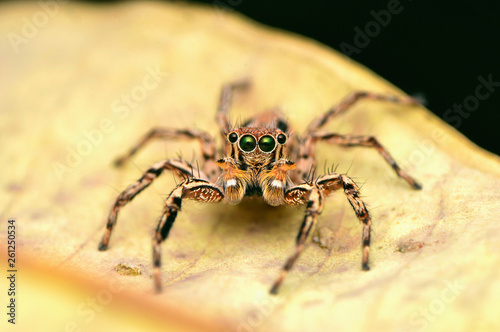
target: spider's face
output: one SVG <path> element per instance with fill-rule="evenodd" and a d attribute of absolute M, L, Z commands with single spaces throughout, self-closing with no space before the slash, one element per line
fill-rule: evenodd
<path fill-rule="evenodd" d="M 273 161 L 278 160 L 283 157 L 288 136 L 279 129 L 273 128 L 243 127 L 232 131 L 227 135 L 227 139 L 230 144 L 230 156 L 236 160 L 240 160 L 249 165 L 266 165 Z"/>

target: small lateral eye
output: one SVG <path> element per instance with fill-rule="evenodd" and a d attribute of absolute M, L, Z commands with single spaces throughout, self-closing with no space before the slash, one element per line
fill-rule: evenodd
<path fill-rule="evenodd" d="M 285 135 L 284 134 L 280 134 L 277 136 L 277 140 L 279 144 L 283 144 L 285 143 L 287 139 Z"/>
<path fill-rule="evenodd" d="M 253 136 L 249 135 L 244 135 L 246 136 L 242 136 L 239 142 L 239 145 L 242 150 L 246 152 L 250 152 L 254 150 L 257 144 L 256 145 L 256 140 Z"/>
<path fill-rule="evenodd" d="M 238 139 L 238 134 L 234 132 L 233 132 L 228 135 L 228 139 L 230 143 L 235 143 Z"/>
<path fill-rule="evenodd" d="M 266 136 L 261 137 L 259 141 L 259 147 L 261 151 L 266 152 L 272 152 L 276 144 L 275 143 L 275 139 L 271 136 L 266 135 Z"/>

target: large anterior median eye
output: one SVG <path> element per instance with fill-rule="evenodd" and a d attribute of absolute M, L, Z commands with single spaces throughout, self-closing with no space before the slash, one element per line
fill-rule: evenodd
<path fill-rule="evenodd" d="M 249 135 L 244 135 L 246 136 L 242 136 L 239 142 L 239 145 L 242 150 L 246 152 L 250 152 L 254 150 L 256 146 L 256 140 L 253 136 Z"/>
<path fill-rule="evenodd" d="M 273 137 L 271 136 L 266 136 L 268 135 L 261 137 L 259 141 L 259 147 L 261 151 L 266 152 L 272 152 L 275 146 L 275 141 Z"/>

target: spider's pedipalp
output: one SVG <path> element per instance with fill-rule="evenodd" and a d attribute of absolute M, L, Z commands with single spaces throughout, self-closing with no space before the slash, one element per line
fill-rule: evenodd
<path fill-rule="evenodd" d="M 258 180 L 259 184 L 262 189 L 262 195 L 265 201 L 269 204 L 273 206 L 278 206 L 283 204 L 286 190 L 290 183 L 289 177 L 287 173 L 295 168 L 295 164 L 288 160 L 284 159 L 280 159 L 273 164 L 271 169 L 267 172 L 262 172 Z"/>
<path fill-rule="evenodd" d="M 241 170 L 240 163 L 232 158 L 224 158 L 217 161 L 217 165 L 222 169 L 222 174 L 218 181 L 221 185 L 223 189 L 226 203 L 233 205 L 239 204 L 245 195 L 247 187 L 250 182 L 250 178 L 247 173 Z"/>

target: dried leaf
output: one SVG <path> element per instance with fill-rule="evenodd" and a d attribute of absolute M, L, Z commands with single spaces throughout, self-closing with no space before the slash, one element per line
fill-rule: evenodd
<path fill-rule="evenodd" d="M 327 126 L 330 131 L 377 136 L 406 171 L 422 182 L 423 191 L 415 191 L 397 177 L 374 150 L 358 148 L 346 149 L 324 145 L 318 148 L 319 166 L 334 164 L 363 184 L 362 192 L 373 216 L 372 271 L 360 270 L 360 225 L 342 193 L 329 197 L 314 238 L 276 297 L 267 292 L 292 249 L 303 215 L 303 208 L 271 207 L 255 199 L 237 206 L 185 203 L 163 251 L 164 293 L 154 297 L 151 278 L 151 235 L 166 196 L 176 184 L 171 175 L 163 176 L 122 211 L 108 252 L 97 252 L 107 213 L 118 193 L 139 177 L 150 164 L 179 153 L 188 161 L 199 158 L 198 143 L 154 142 L 122 169 L 114 169 L 110 163 L 153 126 L 202 128 L 215 135 L 218 131 L 214 118 L 219 90 L 224 83 L 247 77 L 253 81 L 252 91 L 236 96 L 232 116 L 235 121 L 273 107 L 280 107 L 300 133 L 310 121 L 354 90 L 402 93 L 363 67 L 310 40 L 256 25 L 224 8 L 139 2 L 99 7 L 54 2 L 49 9 L 37 3 L 3 4 L 0 30 L 6 38 L 1 40 L 0 110 L 1 160 L 3 167 L 0 196 L 2 223 L 11 217 L 17 222 L 18 288 L 18 328 L 103 330 L 109 328 L 131 331 L 141 330 L 334 331 L 380 330 L 397 331 L 492 331 L 500 328 L 497 316 L 500 303 L 500 223 L 500 159 L 480 149 L 422 107 L 404 107 L 378 102 L 363 102 Z M 3 226 L 2 245 L 7 237 Z"/>

